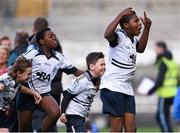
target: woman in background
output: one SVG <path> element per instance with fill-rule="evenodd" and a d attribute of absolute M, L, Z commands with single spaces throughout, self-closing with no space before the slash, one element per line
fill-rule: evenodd
<path fill-rule="evenodd" d="M 7 62 L 8 57 L 9 53 L 9 52 L 8 48 L 4 46 L 0 46 L 0 75 L 1 75 L 7 72 L 8 71 Z"/>

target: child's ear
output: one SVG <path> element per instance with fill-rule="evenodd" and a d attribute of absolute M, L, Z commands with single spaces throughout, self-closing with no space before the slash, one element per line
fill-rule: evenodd
<path fill-rule="evenodd" d="M 90 70 L 93 70 L 94 68 L 94 64 L 90 64 L 89 68 L 90 66 Z"/>
<path fill-rule="evenodd" d="M 40 44 L 44 45 L 42 44 L 44 44 L 44 40 L 40 39 Z"/>
<path fill-rule="evenodd" d="M 124 27 L 127 28 L 129 27 L 129 24 L 128 23 L 124 23 Z"/>

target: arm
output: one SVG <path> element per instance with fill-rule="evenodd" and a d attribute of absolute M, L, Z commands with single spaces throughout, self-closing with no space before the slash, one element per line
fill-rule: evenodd
<path fill-rule="evenodd" d="M 81 70 L 79 70 L 78 69 L 74 72 L 74 76 L 78 77 L 79 76 L 83 74 L 85 72 Z"/>
<path fill-rule="evenodd" d="M 30 95 L 32 95 L 34 98 L 36 102 L 35 103 L 35 104 L 39 104 L 41 100 L 41 95 L 37 92 L 30 89 L 24 86 L 22 86 L 20 90 L 20 92 Z"/>
<path fill-rule="evenodd" d="M 64 91 L 63 95 L 64 97 L 61 104 L 61 112 L 62 114 L 60 118 L 61 122 L 66 123 L 67 121 L 65 113 L 70 101 L 77 95 L 69 93 L 66 89 L 66 91 Z"/>
<path fill-rule="evenodd" d="M 121 12 L 114 20 L 110 23 L 105 31 L 104 36 L 109 42 L 112 42 L 116 44 L 115 42 L 117 42 L 117 38 L 118 38 L 116 33 L 115 32 L 116 29 L 122 17 L 125 15 L 133 14 L 133 11 L 131 9 L 133 8 L 127 8 Z"/>
<path fill-rule="evenodd" d="M 60 59 L 61 57 L 60 69 L 67 74 L 73 74 L 77 77 L 84 73 L 84 71 L 79 70 L 75 67 L 63 56 L 62 55 L 62 54 L 59 55 L 61 56 Z"/>
<path fill-rule="evenodd" d="M 66 112 L 67 107 L 69 103 L 76 95 L 77 94 L 73 94 L 69 93 L 67 90 L 63 92 L 63 95 L 64 97 L 61 104 L 61 112 L 64 113 Z"/>
<path fill-rule="evenodd" d="M 149 33 L 152 22 L 146 15 L 145 11 L 144 14 L 144 18 L 140 17 L 141 20 L 144 26 L 144 29 L 142 34 L 139 40 L 139 43 L 137 47 L 137 52 L 142 53 L 143 53 L 146 47 L 148 41 Z"/>
<path fill-rule="evenodd" d="M 157 89 L 163 85 L 163 83 L 165 76 L 165 72 L 166 74 L 167 69 L 166 65 L 162 62 L 161 61 L 160 68 L 157 79 L 154 86 L 148 93 L 148 95 L 150 95 L 154 93 Z"/>

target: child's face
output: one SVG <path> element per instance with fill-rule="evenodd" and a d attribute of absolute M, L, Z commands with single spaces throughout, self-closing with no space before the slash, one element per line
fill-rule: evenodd
<path fill-rule="evenodd" d="M 50 31 L 46 31 L 44 37 L 44 38 L 41 43 L 51 49 L 53 49 L 57 47 L 57 43 L 55 34 L 51 31 L 49 30 Z"/>
<path fill-rule="evenodd" d="M 22 82 L 26 80 L 31 76 L 32 72 L 32 67 L 30 67 L 26 68 L 26 70 L 22 73 L 18 73 L 17 76 L 17 80 L 16 78 L 17 82 Z"/>
<path fill-rule="evenodd" d="M 105 62 L 104 58 L 99 58 L 101 59 L 98 59 L 95 65 L 93 64 L 91 64 L 90 69 L 94 74 L 96 77 L 99 77 L 103 75 L 105 71 Z"/>
<path fill-rule="evenodd" d="M 128 24 L 130 31 L 130 33 L 134 36 L 138 36 L 141 32 L 141 28 L 142 28 L 140 20 L 137 16 L 138 15 L 133 15 L 131 19 L 129 20 Z"/>

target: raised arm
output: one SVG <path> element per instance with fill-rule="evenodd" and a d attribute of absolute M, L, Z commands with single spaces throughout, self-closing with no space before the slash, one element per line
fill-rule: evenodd
<path fill-rule="evenodd" d="M 146 12 L 144 12 L 144 18 L 140 17 L 141 20 L 144 26 L 144 29 L 142 34 L 139 40 L 139 43 L 137 48 L 137 52 L 142 53 L 143 53 L 147 45 L 149 34 L 150 29 L 152 22 L 146 15 Z"/>
<path fill-rule="evenodd" d="M 116 35 L 115 31 L 122 17 L 125 15 L 133 14 L 132 8 L 127 8 L 125 9 L 111 22 L 108 26 L 105 31 L 104 36 L 109 42 L 116 42 L 117 40 L 117 33 Z"/>

